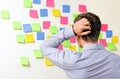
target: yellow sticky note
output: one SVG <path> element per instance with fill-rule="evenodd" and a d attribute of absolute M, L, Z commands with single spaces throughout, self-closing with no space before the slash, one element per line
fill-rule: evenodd
<path fill-rule="evenodd" d="M 47 35 L 46 38 L 47 39 L 51 38 L 51 36 L 49 35 Z"/>
<path fill-rule="evenodd" d="M 27 34 L 26 33 L 25 38 L 26 43 L 33 43 L 34 42 L 34 38 L 33 34 Z"/>
<path fill-rule="evenodd" d="M 48 58 L 44 58 L 46 66 L 54 66 L 54 65 Z"/>
<path fill-rule="evenodd" d="M 52 15 L 56 17 L 60 17 L 60 10 L 58 9 L 52 9 Z"/>
<path fill-rule="evenodd" d="M 112 43 L 114 44 L 118 44 L 118 36 L 112 36 Z"/>
<path fill-rule="evenodd" d="M 76 51 L 76 46 L 74 45 L 72 45 L 68 48 L 71 50 Z"/>

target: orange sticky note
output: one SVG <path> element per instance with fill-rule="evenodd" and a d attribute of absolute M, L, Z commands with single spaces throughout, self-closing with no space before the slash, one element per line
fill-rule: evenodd
<path fill-rule="evenodd" d="M 118 37 L 119 36 L 112 36 L 112 43 L 114 44 L 118 44 L 118 40 L 119 42 Z"/>
<path fill-rule="evenodd" d="M 34 42 L 34 38 L 33 34 L 25 34 L 25 39 L 26 43 L 33 43 Z"/>
<path fill-rule="evenodd" d="M 60 17 L 60 10 L 58 9 L 52 9 L 52 15 L 56 17 Z"/>
<path fill-rule="evenodd" d="M 54 66 L 54 65 L 48 58 L 44 58 L 45 62 L 45 65 L 48 66 Z"/>

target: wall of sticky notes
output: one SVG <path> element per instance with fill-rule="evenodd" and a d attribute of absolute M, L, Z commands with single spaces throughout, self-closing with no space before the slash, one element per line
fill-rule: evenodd
<path fill-rule="evenodd" d="M 70 27 L 73 23 L 74 19 L 78 16 L 78 14 L 85 12 L 92 12 L 97 14 L 100 18 L 102 23 L 101 32 L 99 36 L 99 43 L 103 44 L 106 49 L 115 53 L 119 55 L 120 55 L 120 24 L 120 11 L 118 8 L 120 7 L 119 2 L 120 4 L 120 0 L 89 0 L 36 0 L 2 0 L 0 3 L 0 64 L 0 79 L 67 79 L 65 73 L 60 69 L 53 64 L 50 60 L 43 56 L 43 54 L 41 50 L 40 51 L 40 46 L 43 41 L 48 39 L 58 32 L 65 29 L 66 27 Z M 73 37 L 68 40 L 66 40 L 61 44 L 59 45 L 58 49 L 62 50 L 65 49 L 81 52 L 83 50 L 77 44 L 76 38 L 74 37 Z"/>

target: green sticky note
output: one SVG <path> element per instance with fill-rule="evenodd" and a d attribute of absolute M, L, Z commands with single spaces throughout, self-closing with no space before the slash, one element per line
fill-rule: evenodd
<path fill-rule="evenodd" d="M 58 31 L 57 26 L 50 26 L 50 33 L 52 34 L 56 34 Z"/>
<path fill-rule="evenodd" d="M 37 58 L 43 58 L 43 55 L 41 50 L 34 50 L 34 56 Z"/>
<path fill-rule="evenodd" d="M 13 24 L 13 29 L 16 30 L 21 30 L 22 29 L 21 22 L 19 21 L 14 21 Z"/>
<path fill-rule="evenodd" d="M 30 0 L 24 0 L 24 7 L 28 8 L 32 8 L 32 1 Z"/>
<path fill-rule="evenodd" d="M 24 35 L 20 34 L 17 34 L 16 39 L 18 43 L 25 43 L 25 39 Z"/>
<path fill-rule="evenodd" d="M 111 43 L 108 43 L 107 46 L 108 49 L 113 51 L 116 50 L 115 44 Z"/>
<path fill-rule="evenodd" d="M 82 49 L 79 45 L 78 48 L 78 52 L 80 52 L 84 49 L 83 48 Z"/>
<path fill-rule="evenodd" d="M 9 11 L 5 10 L 3 11 L 1 11 L 1 18 L 4 19 L 10 19 L 10 15 Z"/>
<path fill-rule="evenodd" d="M 24 66 L 30 66 L 29 62 L 29 58 L 27 57 L 21 57 L 20 60 L 21 65 Z"/>
<path fill-rule="evenodd" d="M 40 25 L 39 23 L 32 23 L 32 31 L 35 32 L 39 32 L 41 30 Z"/>
<path fill-rule="evenodd" d="M 98 38 L 98 39 L 102 39 L 102 35 L 103 36 L 101 31 Z"/>
<path fill-rule="evenodd" d="M 75 18 L 80 14 L 73 14 L 73 20 L 75 20 Z"/>
<path fill-rule="evenodd" d="M 70 47 L 71 46 L 70 41 L 71 40 L 64 40 L 63 42 L 63 46 L 66 47 Z"/>

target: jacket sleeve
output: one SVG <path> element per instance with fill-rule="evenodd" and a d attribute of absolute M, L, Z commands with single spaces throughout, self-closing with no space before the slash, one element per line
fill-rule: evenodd
<path fill-rule="evenodd" d="M 70 50 L 60 50 L 56 48 L 65 40 L 67 40 L 71 37 L 75 36 L 73 31 L 72 27 L 69 27 L 59 32 L 49 39 L 44 41 L 40 46 L 42 51 L 45 56 L 46 57 L 50 60 L 53 62 L 51 63 L 53 63 L 61 68 L 65 68 L 63 69 L 67 68 L 70 64 L 72 64 L 73 59 L 74 61 L 74 56 L 76 55 L 75 52 L 74 52 Z"/>

